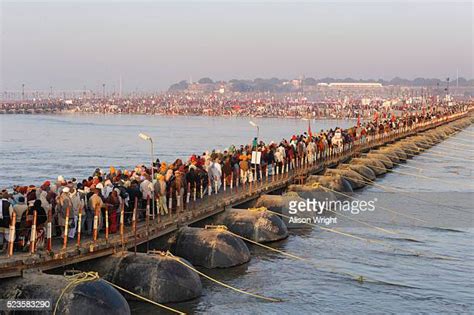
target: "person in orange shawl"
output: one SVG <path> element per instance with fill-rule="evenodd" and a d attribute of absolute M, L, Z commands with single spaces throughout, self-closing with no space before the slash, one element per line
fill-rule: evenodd
<path fill-rule="evenodd" d="M 240 171 L 241 183 L 243 184 L 247 182 L 249 174 L 249 165 L 248 158 L 246 154 L 241 154 L 239 158 L 240 162 L 239 163 Z"/>

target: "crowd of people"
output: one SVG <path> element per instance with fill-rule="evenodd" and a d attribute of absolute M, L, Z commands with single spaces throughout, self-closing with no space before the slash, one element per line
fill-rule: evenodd
<path fill-rule="evenodd" d="M 104 229 L 106 218 L 109 233 L 117 233 L 122 209 L 124 213 L 124 221 L 127 226 L 134 220 L 134 209 L 150 209 L 149 213 L 157 216 L 159 220 L 165 216 L 187 210 L 190 201 L 204 197 L 209 194 L 222 191 L 223 187 L 244 185 L 298 167 L 303 163 L 319 161 L 352 146 L 355 142 L 362 143 L 371 137 L 447 115 L 463 110 L 460 105 L 447 108 L 437 107 L 429 108 L 425 111 L 408 113 L 398 117 L 389 113 L 376 113 L 370 120 L 357 122 L 355 126 L 346 129 L 338 127 L 313 133 L 309 124 L 306 132 L 283 139 L 278 143 L 266 143 L 256 138 L 249 144 L 237 146 L 233 145 L 222 151 L 217 150 L 192 155 L 185 161 L 178 159 L 170 164 L 157 159 L 153 166 L 139 165 L 131 170 L 123 170 L 110 167 L 108 171 L 98 168 L 87 178 L 80 180 L 74 178 L 66 179 L 62 176 L 53 181 L 45 181 L 40 185 L 14 186 L 12 190 L 2 189 L 0 207 L 0 243 L 5 251 L 9 233 L 9 227 L 14 214 L 16 219 L 15 250 L 27 250 L 31 237 L 31 228 L 36 217 L 36 247 L 43 248 L 47 232 L 46 223 L 51 222 L 51 235 L 58 237 L 76 238 L 79 226 L 83 234 L 92 235 L 95 227 L 99 231 Z M 137 219 L 144 217 L 145 212 L 136 213 Z"/>
<path fill-rule="evenodd" d="M 358 118 L 359 114 L 363 118 L 371 117 L 375 112 L 384 110 L 388 104 L 394 111 L 421 110 L 422 106 L 435 103 L 436 98 L 417 99 L 375 95 L 371 93 L 359 93 L 347 91 L 341 95 L 322 95 L 311 93 L 282 93 L 278 94 L 270 93 L 228 93 L 224 94 L 214 93 L 165 93 L 154 95 L 135 97 L 95 97 L 91 98 L 83 97 L 67 99 L 39 99 L 24 101 L 8 101 L 0 103 L 0 113 L 10 114 L 19 113 L 33 114 L 38 113 L 73 113 L 106 114 L 125 114 L 205 116 L 256 116 L 261 117 L 316 118 L 320 119 L 324 118 L 333 119 Z"/>

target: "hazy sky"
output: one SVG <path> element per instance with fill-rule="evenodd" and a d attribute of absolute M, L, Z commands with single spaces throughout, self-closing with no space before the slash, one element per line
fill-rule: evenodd
<path fill-rule="evenodd" d="M 209 1 L 139 2 L 94 1 L 1 2 L 1 90 L 19 90 L 23 82 L 28 89 L 81 89 L 85 87 L 98 90 L 104 81 L 109 89 L 118 88 L 119 77 L 123 76 L 123 90 L 162 90 L 182 79 L 208 77 L 227 80 L 232 78 L 251 79 L 258 77 L 294 78 L 301 75 L 316 77 L 392 78 L 398 76 L 407 78 L 455 76 L 458 68 L 460 76 L 473 78 L 473 2 L 393 1 L 335 1 L 327 2 L 261 1 L 257 3 L 234 1 L 213 2 Z"/>

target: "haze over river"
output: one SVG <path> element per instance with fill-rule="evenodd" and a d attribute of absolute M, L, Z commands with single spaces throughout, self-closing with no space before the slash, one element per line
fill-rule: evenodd
<path fill-rule="evenodd" d="M 265 302 L 236 293 L 203 279 L 203 294 L 199 299 L 172 305 L 185 312 L 222 314 L 227 313 L 251 314 L 270 313 L 453 313 L 474 313 L 474 245 L 473 213 L 474 129 L 471 125 L 466 132 L 461 132 L 427 151 L 439 154 L 424 153 L 405 163 L 418 169 L 398 166 L 396 170 L 407 174 L 391 173 L 377 179 L 376 183 L 406 191 L 396 193 L 384 192 L 376 187 L 365 188 L 356 192 L 354 197 L 377 200 L 374 212 L 351 217 L 396 232 L 393 236 L 357 223 L 348 224 L 341 216 L 336 226 L 329 226 L 367 238 L 377 239 L 391 246 L 418 252 L 423 255 L 416 255 L 312 228 L 301 230 L 292 230 L 288 239 L 270 245 L 337 270 L 393 283 L 393 285 L 368 283 L 359 283 L 348 277 L 256 247 L 251 247 L 252 259 L 246 265 L 224 270 L 204 270 L 204 272 L 238 288 L 283 299 L 280 303 Z M 110 166 L 130 168 L 140 163 L 150 163 L 150 144 L 137 137 L 139 131 L 149 134 L 155 140 L 155 155 L 163 161 L 171 162 L 178 157 L 185 160 L 193 153 L 199 154 L 214 148 L 222 150 L 232 144 L 238 145 L 251 142 L 257 131 L 243 118 L 70 115 L 0 115 L 0 187 L 10 187 L 14 184 L 41 184 L 45 179 L 53 180 L 59 175 L 81 179 L 90 175 L 97 166 L 106 169 Z M 260 125 L 260 136 L 265 141 L 277 141 L 307 130 L 308 121 L 289 119 L 260 119 L 253 120 Z M 353 125 L 354 121 L 325 121 L 312 121 L 313 132 L 322 128 Z M 132 310 L 138 314 L 157 312 L 156 307 L 131 301 Z M 418 219 L 410 219 L 385 209 L 390 209 Z M 433 258 L 434 254 L 448 256 L 453 260 Z M 467 144 L 456 147 L 456 143 Z M 431 178 L 415 177 L 419 175 Z"/>

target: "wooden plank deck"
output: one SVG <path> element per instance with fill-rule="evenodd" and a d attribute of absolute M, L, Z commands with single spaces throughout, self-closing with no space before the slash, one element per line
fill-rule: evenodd
<path fill-rule="evenodd" d="M 52 252 L 40 251 L 33 254 L 15 252 L 12 257 L 0 256 L 0 278 L 20 276 L 23 271 L 35 269 L 42 270 L 48 270 L 105 256 L 124 250 L 129 250 L 139 245 L 177 230 L 182 226 L 192 224 L 222 212 L 226 209 L 256 198 L 264 194 L 286 187 L 293 182 L 296 176 L 318 173 L 329 167 L 334 167 L 339 163 L 344 162 L 361 153 L 422 131 L 436 127 L 447 122 L 442 122 L 437 124 L 420 129 L 421 130 L 397 134 L 350 150 L 338 156 L 283 174 L 273 176 L 256 183 L 249 184 L 231 189 L 228 186 L 224 193 L 221 188 L 220 193 L 190 202 L 187 209 L 176 215 L 166 217 L 162 222 L 150 220 L 148 227 L 144 221 L 137 223 L 136 239 L 130 226 L 126 226 L 124 234 L 124 244 L 122 244 L 120 233 L 110 235 L 107 242 L 103 233 L 99 235 L 98 239 L 95 243 L 90 236 L 82 235 L 81 247 L 76 245 L 76 240 L 71 240 L 66 249 L 62 249 L 62 239 L 55 240 Z"/>

